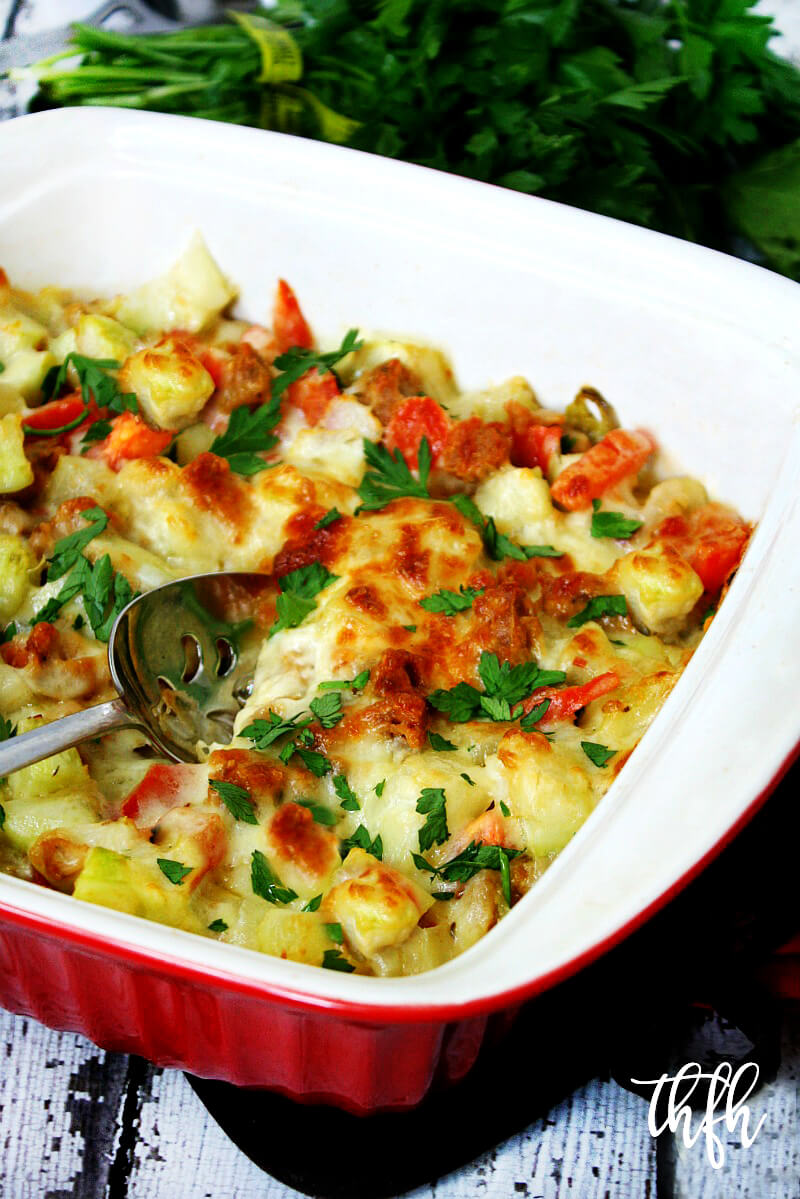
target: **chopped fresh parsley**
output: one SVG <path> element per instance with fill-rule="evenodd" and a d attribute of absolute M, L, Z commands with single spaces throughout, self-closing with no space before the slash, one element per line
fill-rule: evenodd
<path fill-rule="evenodd" d="M 418 451 L 418 479 L 414 477 L 399 449 L 392 454 L 384 445 L 364 439 L 364 452 L 368 468 L 358 489 L 361 500 L 360 510 L 373 511 L 381 509 L 398 497 L 430 498 L 427 484 L 432 460 L 430 447 L 427 437 L 422 437 Z"/>
<path fill-rule="evenodd" d="M 603 616 L 610 615 L 618 615 L 625 616 L 627 612 L 627 604 L 624 595 L 599 595 L 591 598 L 583 610 L 573 616 L 566 622 L 568 628 L 575 628 L 581 626 L 589 621 L 596 620 Z"/>
<path fill-rule="evenodd" d="M 116 379 L 106 371 L 119 369 L 120 363 L 115 360 L 92 359 L 75 352 L 67 354 L 62 364 L 51 368 L 46 374 L 41 387 L 43 398 L 48 401 L 56 397 L 67 381 L 68 369 L 71 364 L 78 376 L 84 408 L 88 408 L 92 398 L 98 408 L 117 414 L 127 411 L 138 413 L 139 407 L 136 396 L 132 393 L 121 393 Z M 67 424 L 57 428 L 43 429 L 33 428 L 23 424 L 24 431 L 29 435 L 46 437 L 57 436 L 78 426 L 87 418 L 85 410 Z M 110 421 L 96 421 L 89 428 L 82 438 L 83 442 L 97 440 L 108 435 L 111 430 Z M 94 432 L 97 424 L 107 426 L 106 431 L 101 433 Z"/>
<path fill-rule="evenodd" d="M 352 848 L 360 848 L 380 860 L 383 858 L 383 846 L 380 834 L 373 840 L 364 825 L 360 825 L 350 837 L 342 840 L 340 847 L 340 853 L 343 859 Z"/>
<path fill-rule="evenodd" d="M 428 731 L 428 739 L 432 749 L 442 752 L 451 751 L 456 751 L 458 747 L 454 744 L 436 732 Z"/>
<path fill-rule="evenodd" d="M 450 835 L 447 823 L 446 800 L 445 791 L 441 788 L 423 788 L 416 805 L 416 812 L 426 815 L 426 821 L 418 832 L 419 847 L 422 852 L 429 850 L 432 846 L 445 843 Z"/>
<path fill-rule="evenodd" d="M 216 791 L 235 820 L 254 825 L 258 823 L 251 795 L 247 790 L 235 784 L 219 780 L 209 779 L 209 786 Z"/>
<path fill-rule="evenodd" d="M 221 933 L 227 931 L 229 926 L 223 919 L 215 919 L 212 923 L 207 926 L 209 931 L 216 933 Z"/>
<path fill-rule="evenodd" d="M 282 736 L 289 733 L 296 733 L 311 722 L 307 720 L 300 722 L 300 715 L 287 719 L 282 717 L 270 709 L 268 713 L 268 720 L 257 719 L 240 731 L 240 736 L 253 740 L 255 748 L 259 750 L 264 750 Z"/>
<path fill-rule="evenodd" d="M 0 635 L 0 644 L 4 644 L 13 639 L 16 635 L 18 630 L 15 622 L 10 622 Z"/>
<path fill-rule="evenodd" d="M 596 766 L 601 768 L 605 767 L 608 761 L 615 755 L 617 751 L 609 749 L 604 745 L 587 741 L 581 741 L 581 747 L 586 755 Z"/>
<path fill-rule="evenodd" d="M 318 690 L 344 690 L 349 689 L 355 693 L 363 689 L 369 680 L 370 672 L 368 669 L 362 671 L 351 680 L 335 680 L 323 682 L 318 684 Z"/>
<path fill-rule="evenodd" d="M 47 579 L 51 581 L 58 579 L 72 569 L 81 557 L 84 550 L 93 539 L 104 532 L 108 524 L 108 515 L 100 508 L 96 506 L 84 510 L 81 514 L 82 519 L 88 522 L 86 526 L 59 540 L 55 544 L 48 566 Z"/>
<path fill-rule="evenodd" d="M 332 826 L 338 823 L 339 818 L 337 814 L 324 805 L 313 800 L 304 798 L 297 801 L 299 805 L 309 810 L 315 822 L 325 826 Z"/>
<path fill-rule="evenodd" d="M 591 527 L 591 536 L 596 539 L 605 538 L 611 538 L 619 540 L 627 540 L 643 526 L 643 521 L 625 517 L 622 513 L 610 511 L 600 511 L 600 500 L 594 500 Z"/>
<path fill-rule="evenodd" d="M 337 922 L 333 922 L 324 924 L 325 931 L 331 940 L 340 945 L 343 943 L 344 937 L 343 930 L 341 924 Z"/>
<path fill-rule="evenodd" d="M 315 350 L 295 346 L 290 348 L 274 360 L 274 366 L 282 373 L 273 380 L 271 389 L 273 400 L 277 399 L 293 384 L 309 371 L 315 368 L 320 375 L 330 372 L 339 361 L 350 353 L 361 348 L 363 344 L 358 338 L 358 330 L 350 329 L 337 350 L 322 353 Z"/>
<path fill-rule="evenodd" d="M 210 447 L 210 452 L 226 459 L 232 471 L 243 476 L 250 476 L 267 469 L 269 464 L 259 455 L 270 450 L 277 444 L 278 437 L 272 432 L 281 420 L 280 402 L 275 396 L 273 387 L 273 395 L 271 400 L 251 410 L 245 406 L 236 407 L 231 414 L 228 426 L 225 432 L 216 436 Z"/>
<path fill-rule="evenodd" d="M 509 862 L 523 851 L 509 849 L 495 845 L 488 845 L 472 842 L 464 851 L 440 867 L 435 867 L 419 854 L 411 854 L 417 868 L 447 882 L 467 882 L 479 871 L 485 869 L 500 871 L 504 894 L 507 902 L 511 903 Z"/>
<path fill-rule="evenodd" d="M 451 616 L 471 608 L 475 598 L 484 593 L 484 588 L 465 588 L 461 586 L 459 592 L 443 589 L 419 601 L 420 606 L 431 613 L 440 613 Z"/>
<path fill-rule="evenodd" d="M 157 858 L 157 864 L 167 879 L 174 885 L 183 885 L 184 878 L 192 872 L 193 868 L 184 866 L 183 864 L 177 861 L 163 858 Z"/>
<path fill-rule="evenodd" d="M 7 740 L 15 736 L 17 731 L 16 726 L 12 725 L 10 721 L 0 715 L 0 742 Z"/>
<path fill-rule="evenodd" d="M 301 758 L 304 765 L 311 773 L 320 778 L 333 769 L 332 763 L 324 754 L 306 747 L 295 742 L 288 747 Z"/>
<path fill-rule="evenodd" d="M 564 552 L 558 550 L 554 547 L 550 545 L 527 545 L 522 547 L 525 557 L 529 559 L 536 557 L 543 557 L 558 558 L 564 556 Z"/>
<path fill-rule="evenodd" d="M 1 831 L 5 823 L 5 811 L 2 805 L 0 803 L 0 829 Z M 0 780 L 1 781 L 5 780 Z"/>
<path fill-rule="evenodd" d="M 462 681 L 450 689 L 439 689 L 429 695 L 428 700 L 436 709 L 443 712 L 455 723 L 487 718 L 496 721 L 513 721 L 519 714 L 518 704 L 536 688 L 563 683 L 566 677 L 564 672 L 543 670 L 534 662 L 524 663 L 513 667 L 506 661 L 501 664 L 495 654 L 483 651 L 479 665 L 479 674 L 485 688 L 483 692 Z"/>
<path fill-rule="evenodd" d="M 4 372 L 5 370 L 5 365 L 1 360 L 0 362 L 0 374 Z"/>
<path fill-rule="evenodd" d="M 355 971 L 355 967 L 344 957 L 338 949 L 331 949 L 324 952 L 323 957 L 322 967 L 328 969 L 350 973 Z"/>
<path fill-rule="evenodd" d="M 345 810 L 350 811 L 360 810 L 360 804 L 355 793 L 351 788 L 344 774 L 336 774 L 333 779 L 333 784 L 336 795 L 340 798 L 341 802 L 340 806 Z"/>
<path fill-rule="evenodd" d="M 297 898 L 296 892 L 289 888 L 285 888 L 271 869 L 264 854 L 258 850 L 254 850 L 251 857 L 251 884 L 253 892 L 270 903 L 285 905 Z"/>
<path fill-rule="evenodd" d="M 502 815 L 507 818 L 510 817 L 511 813 L 509 807 L 505 802 L 501 800 L 499 805 L 501 810 Z"/>
<path fill-rule="evenodd" d="M 463 779 L 471 786 L 475 786 L 475 783 L 467 773 L 463 772 L 459 775 Z"/>
<path fill-rule="evenodd" d="M 115 620 L 135 595 L 126 578 L 113 570 L 109 554 L 105 554 L 92 565 L 85 557 L 79 557 L 57 596 L 51 597 L 35 617 L 35 622 L 53 622 L 58 616 L 63 606 L 81 592 L 87 616 L 95 636 L 99 641 L 107 642 Z"/>
<path fill-rule="evenodd" d="M 375 785 L 374 789 L 375 793 L 378 797 L 382 796 L 386 783 L 386 779 L 384 779 Z"/>
<path fill-rule="evenodd" d="M 316 606 L 315 597 L 339 577 L 329 572 L 320 562 L 316 561 L 288 573 L 279 579 L 280 594 L 277 599 L 277 619 L 269 630 L 268 636 L 271 637 L 281 630 L 299 626 Z"/>
<path fill-rule="evenodd" d="M 520 719 L 520 726 L 524 732 L 529 732 L 534 731 L 536 725 L 546 715 L 551 703 L 551 698 L 545 698 L 528 713 Z"/>
<path fill-rule="evenodd" d="M 417 631 L 417 624 L 409 624 L 401 626 L 405 631 L 413 633 Z"/>
<path fill-rule="evenodd" d="M 310 708 L 313 714 L 325 729 L 333 728 L 343 717 L 341 694 L 337 691 L 331 691 L 326 694 L 311 701 Z"/>
<path fill-rule="evenodd" d="M 308 901 L 301 910 L 304 912 L 316 912 L 319 908 L 321 904 L 323 896 L 320 893 Z"/>
<path fill-rule="evenodd" d="M 342 515 L 335 506 L 328 510 L 320 520 L 316 522 L 312 529 L 319 530 L 326 528 L 337 520 L 341 519 Z"/>
<path fill-rule="evenodd" d="M 705 624 L 707 620 L 713 617 L 716 613 L 716 608 L 712 605 L 710 605 L 703 614 L 701 621 L 701 624 Z"/>

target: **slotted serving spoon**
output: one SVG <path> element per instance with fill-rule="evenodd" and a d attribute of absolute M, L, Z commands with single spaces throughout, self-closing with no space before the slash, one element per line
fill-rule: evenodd
<path fill-rule="evenodd" d="M 256 601 L 267 582 L 267 575 L 244 572 L 220 572 L 194 576 L 169 583 L 135 598 L 119 615 L 110 633 L 108 653 L 111 675 L 119 697 L 13 737 L 0 744 L 0 777 L 85 741 L 117 729 L 134 728 L 141 730 L 158 750 L 177 761 L 198 761 L 197 743 L 228 742 L 232 737 L 234 717 L 249 696 L 260 639 L 251 619 L 230 621 L 225 610 L 232 588 Z"/>

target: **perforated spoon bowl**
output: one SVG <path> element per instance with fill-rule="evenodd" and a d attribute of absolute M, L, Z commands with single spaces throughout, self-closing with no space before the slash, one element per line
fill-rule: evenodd
<path fill-rule="evenodd" d="M 11 738 L 0 744 L 0 777 L 80 743 L 116 729 L 138 728 L 160 752 L 178 761 L 198 761 L 198 745 L 231 740 L 234 718 L 250 693 L 260 637 L 251 618 L 232 620 L 231 605 L 254 609 L 268 582 L 268 576 L 247 572 L 228 572 L 197 575 L 166 584 L 134 599 L 118 616 L 109 638 L 109 667 L 119 697 Z"/>

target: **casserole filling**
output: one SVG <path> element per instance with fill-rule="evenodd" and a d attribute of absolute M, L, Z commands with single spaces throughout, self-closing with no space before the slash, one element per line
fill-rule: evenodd
<path fill-rule="evenodd" d="M 347 333 L 337 348 L 318 350 L 292 289 L 281 280 L 268 328 L 228 317 L 235 290 L 197 237 L 169 273 L 126 297 L 88 302 L 50 287 L 34 296 L 0 283 L 0 738 L 114 697 L 105 650 L 114 618 L 134 595 L 190 574 L 230 570 L 259 572 L 258 584 L 229 583 L 219 594 L 226 621 L 248 630 L 259 646 L 254 678 L 228 744 L 199 744 L 197 764 L 168 762 L 135 730 L 114 733 L 12 774 L 0 784 L 0 869 L 83 899 L 284 958 L 346 972 L 396 976 L 431 969 L 474 945 L 525 894 L 586 820 L 635 748 L 705 632 L 747 545 L 752 528 L 690 477 L 660 478 L 656 442 L 648 430 L 620 428 L 613 406 L 587 386 L 561 412 L 544 407 L 522 377 L 474 393 L 459 390 L 446 357 L 429 347 Z"/>

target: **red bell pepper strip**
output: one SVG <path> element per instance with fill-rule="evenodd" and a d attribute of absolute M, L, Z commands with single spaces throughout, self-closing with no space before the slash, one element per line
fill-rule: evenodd
<path fill-rule="evenodd" d="M 313 344 L 311 331 L 303 315 L 294 292 L 285 280 L 280 278 L 273 313 L 273 331 L 280 354 L 293 347 L 311 348 Z"/>
<path fill-rule="evenodd" d="M 552 485 L 551 492 L 553 499 L 569 511 L 589 508 L 593 499 L 598 498 L 625 478 L 638 472 L 656 448 L 655 439 L 645 430 L 629 431 L 615 428 L 561 473 Z"/>
<path fill-rule="evenodd" d="M 596 699 L 618 687 L 621 680 L 615 672 L 606 672 L 582 684 L 565 688 L 545 687 L 536 689 L 524 702 L 524 711 L 526 715 L 545 699 L 550 701 L 547 709 L 536 725 L 549 726 L 559 722 L 573 719 L 577 711 Z"/>

